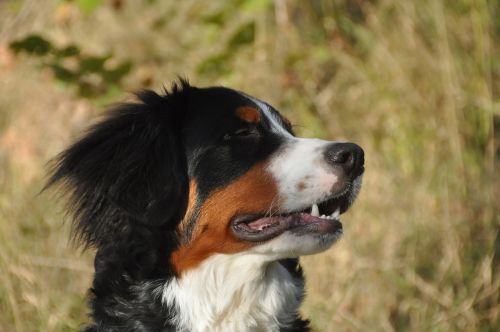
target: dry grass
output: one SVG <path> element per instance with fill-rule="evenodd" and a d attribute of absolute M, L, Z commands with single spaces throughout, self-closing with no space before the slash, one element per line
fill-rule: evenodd
<path fill-rule="evenodd" d="M 68 245 L 68 225 L 63 224 L 59 206 L 47 194 L 37 195 L 43 183 L 44 163 L 66 145 L 108 101 L 124 99 L 124 93 L 111 93 L 102 98 L 90 100 L 75 97 L 72 87 L 60 84 L 33 59 L 26 56 L 14 57 L 7 49 L 8 41 L 36 30 L 60 44 L 76 40 L 85 51 L 103 54 L 112 49 L 118 58 L 131 58 L 137 64 L 122 88 L 129 91 L 151 84 L 156 89 L 179 73 L 187 75 L 198 85 L 221 84 L 235 87 L 270 101 L 290 117 L 301 135 L 353 140 L 365 147 L 367 168 L 363 191 L 354 209 L 344 218 L 345 235 L 342 241 L 326 253 L 304 258 L 308 292 L 304 310 L 318 331 L 396 330 L 427 331 L 494 331 L 500 329 L 498 209 L 498 187 L 494 177 L 500 137 L 494 132 L 500 125 L 500 41 L 499 6 L 496 1 L 450 0 L 378 0 L 293 2 L 282 0 L 241 0 L 237 6 L 226 5 L 221 25 L 207 22 L 207 13 L 216 13 L 223 2 L 173 1 L 124 1 L 120 10 L 105 5 L 86 16 L 73 3 L 33 0 L 0 2 L 0 331 L 73 331 L 87 319 L 83 295 L 91 282 L 91 253 L 82 254 Z M 200 69 L 207 59 L 225 53 L 229 37 L 244 22 L 255 22 L 255 41 L 232 52 L 237 55 L 222 62 L 228 68 Z"/>

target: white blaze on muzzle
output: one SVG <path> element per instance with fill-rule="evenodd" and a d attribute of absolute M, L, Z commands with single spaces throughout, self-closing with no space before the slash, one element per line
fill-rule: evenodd
<path fill-rule="evenodd" d="M 275 180 L 277 184 L 281 202 L 281 210 L 285 212 L 304 209 L 312 204 L 323 200 L 332 194 L 332 189 L 339 180 L 339 176 L 335 173 L 335 169 L 328 165 L 325 159 L 324 152 L 327 146 L 333 142 L 317 139 L 294 138 L 289 139 L 285 145 L 271 157 L 271 161 L 268 167 L 268 170 Z"/>

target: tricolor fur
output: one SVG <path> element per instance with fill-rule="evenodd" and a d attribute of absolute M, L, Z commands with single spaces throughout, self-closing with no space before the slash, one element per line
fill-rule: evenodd
<path fill-rule="evenodd" d="M 161 96 L 149 90 L 138 94 L 138 102 L 117 106 L 57 158 L 49 185 L 62 182 L 70 197 L 69 207 L 74 217 L 74 234 L 86 247 L 96 247 L 94 283 L 91 292 L 91 322 L 84 331 L 307 331 L 309 323 L 297 314 L 304 292 L 304 279 L 297 257 L 327 250 L 343 233 L 338 216 L 349 208 L 360 190 L 364 159 L 362 149 L 354 144 L 295 137 L 289 122 L 270 105 L 241 92 L 222 87 L 196 88 L 182 81 Z"/>

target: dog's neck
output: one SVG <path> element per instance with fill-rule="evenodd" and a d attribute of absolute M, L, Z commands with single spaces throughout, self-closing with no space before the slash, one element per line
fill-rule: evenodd
<path fill-rule="evenodd" d="M 279 261 L 266 262 L 261 255 L 242 254 L 228 255 L 219 254 L 211 257 L 196 268 L 185 272 L 182 277 L 173 279 L 166 283 L 163 292 L 163 299 L 164 305 L 175 308 L 174 325 L 186 331 L 279 331 L 280 327 L 286 327 L 292 323 L 298 310 L 303 291 L 302 281 L 293 277 Z"/>

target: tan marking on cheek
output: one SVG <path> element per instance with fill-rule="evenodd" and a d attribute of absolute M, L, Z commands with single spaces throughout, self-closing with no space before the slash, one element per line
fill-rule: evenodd
<path fill-rule="evenodd" d="M 190 180 L 189 187 L 188 205 L 187 208 L 185 215 L 183 219 L 179 224 L 177 228 L 179 234 L 183 234 L 184 233 L 191 215 L 192 215 L 196 203 L 197 197 L 197 184 L 195 180 Z"/>
<path fill-rule="evenodd" d="M 258 109 L 249 106 L 245 106 L 237 109 L 236 110 L 236 116 L 240 118 L 242 120 L 248 123 L 259 123 L 261 120 L 261 115 Z"/>
<path fill-rule="evenodd" d="M 257 244 L 240 240 L 233 235 L 230 228 L 230 222 L 233 217 L 243 214 L 258 214 L 268 212 L 270 207 L 279 208 L 278 195 L 277 186 L 270 174 L 266 172 L 264 164 L 258 164 L 239 179 L 208 197 L 201 207 L 199 218 L 191 241 L 187 244 L 181 246 L 171 255 L 171 262 L 177 275 L 181 276 L 184 271 L 195 267 L 211 255 L 217 253 L 230 254 L 247 250 Z"/>
<path fill-rule="evenodd" d="M 306 184 L 303 182 L 299 182 L 297 185 L 297 189 L 298 191 L 302 191 L 306 188 Z"/>

